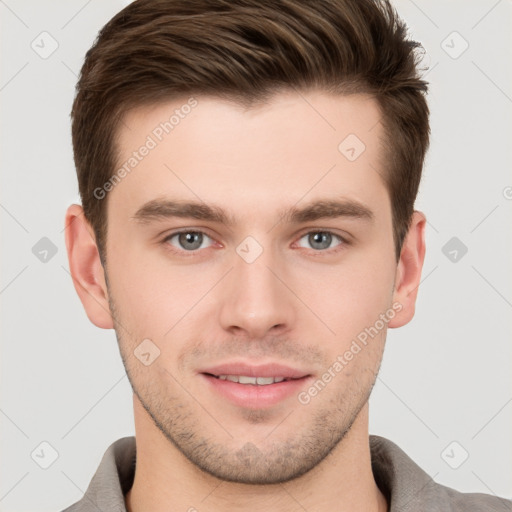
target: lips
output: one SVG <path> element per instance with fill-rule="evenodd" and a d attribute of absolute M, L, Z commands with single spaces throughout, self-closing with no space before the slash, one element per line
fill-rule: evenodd
<path fill-rule="evenodd" d="M 208 374 L 216 377 L 225 376 L 239 376 L 257 378 L 281 378 L 284 380 L 298 379 L 309 375 L 307 372 L 277 363 L 270 363 L 262 365 L 249 365 L 245 363 L 227 363 L 199 370 L 199 373 Z"/>
<path fill-rule="evenodd" d="M 281 382 L 285 380 L 290 380 L 283 377 L 264 377 L 260 376 L 256 377 L 249 376 L 227 375 L 220 375 L 214 376 L 222 380 L 227 380 L 231 382 L 236 382 L 241 384 L 264 385 L 269 385 Z"/>
<path fill-rule="evenodd" d="M 198 372 L 205 383 L 209 391 L 220 397 L 227 399 L 237 407 L 255 409 L 259 409 L 271 407 L 295 395 L 308 384 L 312 376 L 305 371 L 277 363 L 272 363 L 261 365 L 249 365 L 245 363 L 228 363 L 202 369 Z"/>

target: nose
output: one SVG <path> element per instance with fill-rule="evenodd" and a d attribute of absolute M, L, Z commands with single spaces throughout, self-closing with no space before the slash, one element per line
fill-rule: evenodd
<path fill-rule="evenodd" d="M 296 300 L 292 291 L 293 287 L 287 282 L 292 279 L 270 250 L 264 250 L 260 256 L 253 262 L 248 262 L 235 253 L 233 260 L 233 268 L 229 273 L 222 289 L 220 319 L 223 329 L 234 335 L 240 335 L 252 339 L 260 339 L 270 335 L 281 335 L 290 330 L 296 319 Z"/>

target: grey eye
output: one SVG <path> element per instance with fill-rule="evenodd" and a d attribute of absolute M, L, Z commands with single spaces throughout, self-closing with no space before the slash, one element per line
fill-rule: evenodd
<path fill-rule="evenodd" d="M 187 251 L 194 251 L 201 248 L 209 246 L 203 244 L 210 238 L 202 232 L 190 231 L 176 233 L 168 237 L 167 240 L 170 244 L 179 249 Z M 177 244 L 172 241 L 177 238 Z"/>
<path fill-rule="evenodd" d="M 334 234 L 327 231 L 314 231 L 304 235 L 301 239 L 307 238 L 307 241 L 313 249 L 322 250 L 329 249 L 334 238 L 338 238 L 341 242 L 341 238 L 337 235 Z"/>

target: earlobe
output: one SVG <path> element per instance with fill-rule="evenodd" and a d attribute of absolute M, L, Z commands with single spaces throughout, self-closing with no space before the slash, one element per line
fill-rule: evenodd
<path fill-rule="evenodd" d="M 104 273 L 95 239 L 94 232 L 84 215 L 83 208 L 73 203 L 67 210 L 65 220 L 65 238 L 69 264 L 73 283 L 90 321 L 98 327 L 108 329 L 113 328 L 113 323 L 108 301 L 108 293 Z"/>
<path fill-rule="evenodd" d="M 421 211 L 414 211 L 410 227 L 403 245 L 397 270 L 393 298 L 393 303 L 397 303 L 397 313 L 393 319 L 389 321 L 388 327 L 393 328 L 400 327 L 408 323 L 414 317 L 416 299 L 420 282 L 426 249 L 425 242 L 425 235 L 426 217 Z"/>

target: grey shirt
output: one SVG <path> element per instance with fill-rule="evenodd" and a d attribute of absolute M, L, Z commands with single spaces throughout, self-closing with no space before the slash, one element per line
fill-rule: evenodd
<path fill-rule="evenodd" d="M 388 501 L 389 512 L 473 512 L 512 511 L 512 501 L 481 493 L 462 493 L 437 483 L 426 473 L 394 443 L 380 436 L 370 435 L 370 443 L 372 468 L 376 482 Z M 133 484 L 136 456 L 135 436 L 118 439 L 108 448 L 82 499 L 62 512 L 126 512 L 124 497 Z"/>

